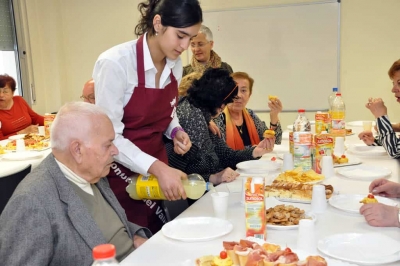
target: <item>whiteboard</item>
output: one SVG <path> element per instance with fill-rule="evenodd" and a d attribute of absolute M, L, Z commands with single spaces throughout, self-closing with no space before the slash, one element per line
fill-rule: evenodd
<path fill-rule="evenodd" d="M 231 65 L 234 71 L 244 71 L 254 78 L 253 92 L 247 107 L 259 112 L 268 111 L 268 95 L 276 95 L 281 99 L 284 111 L 296 111 L 301 108 L 307 111 L 314 111 L 328 109 L 328 97 L 334 87 L 338 87 L 339 77 L 339 16 L 340 4 L 334 1 L 255 8 L 204 12 L 204 24 L 212 30 L 214 38 L 214 50 L 220 55 L 223 61 Z"/>

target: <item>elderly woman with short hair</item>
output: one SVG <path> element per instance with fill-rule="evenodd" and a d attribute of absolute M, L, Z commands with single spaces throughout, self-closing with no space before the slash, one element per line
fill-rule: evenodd
<path fill-rule="evenodd" d="M 282 137 L 282 129 L 279 120 L 278 115 L 282 110 L 282 102 L 277 98 L 272 100 L 267 104 L 271 110 L 270 113 L 270 128 L 266 126 L 265 122 L 258 117 L 253 110 L 246 108 L 248 102 L 252 93 L 254 81 L 246 72 L 236 72 L 231 75 L 238 85 L 238 94 L 234 101 L 226 106 L 221 116 L 214 119 L 214 121 L 220 129 L 221 135 L 229 147 L 235 150 L 241 150 L 247 147 L 257 145 L 264 138 L 263 135 L 264 131 L 268 129 L 275 130 L 275 144 L 280 144 Z"/>
<path fill-rule="evenodd" d="M 11 76 L 4 74 L 6 75 L 0 75 L 0 140 L 6 139 L 10 136 L 18 134 L 38 133 L 38 125 L 43 126 L 44 124 L 44 117 L 34 112 L 21 96 L 13 96 L 16 89 L 16 82 Z"/>

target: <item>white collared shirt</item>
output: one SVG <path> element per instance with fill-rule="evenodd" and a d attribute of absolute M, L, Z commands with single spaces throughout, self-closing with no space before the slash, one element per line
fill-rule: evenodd
<path fill-rule="evenodd" d="M 89 194 L 93 196 L 94 196 L 93 190 L 90 183 L 84 179 L 77 175 L 70 169 L 62 163 L 55 159 L 56 162 L 60 168 L 62 173 L 64 174 L 67 179 L 75 184 L 84 191 Z"/>
<path fill-rule="evenodd" d="M 135 88 L 138 84 L 136 51 L 136 46 L 137 40 L 133 40 L 116 46 L 102 53 L 99 57 L 95 64 L 93 75 L 95 85 L 96 105 L 103 107 L 113 124 L 116 135 L 114 143 L 119 150 L 119 154 L 115 156 L 115 160 L 134 172 L 146 175 L 150 167 L 157 159 L 143 152 L 134 144 L 129 140 L 123 137 L 122 134 L 125 126 L 122 122 L 124 112 L 124 108 L 129 101 Z M 170 82 L 170 75 L 171 69 L 179 85 L 181 80 L 183 69 L 181 59 L 171 60 L 167 58 L 165 67 L 160 78 L 160 89 L 165 88 Z M 155 88 L 155 77 L 157 70 L 152 61 L 145 33 L 143 42 L 144 62 L 146 85 L 147 88 Z M 169 138 L 173 128 L 180 126 L 177 116 L 175 115 L 164 134 Z"/>

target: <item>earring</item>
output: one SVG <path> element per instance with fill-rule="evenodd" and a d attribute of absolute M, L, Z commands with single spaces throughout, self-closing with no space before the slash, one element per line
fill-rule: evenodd
<path fill-rule="evenodd" d="M 158 34 L 157 30 L 155 33 L 156 37 Z"/>

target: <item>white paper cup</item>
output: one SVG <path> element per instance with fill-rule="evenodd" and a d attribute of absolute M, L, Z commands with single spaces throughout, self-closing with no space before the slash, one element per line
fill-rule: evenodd
<path fill-rule="evenodd" d="M 24 151 L 26 150 L 25 143 L 24 139 L 17 139 L 16 142 L 16 151 Z"/>
<path fill-rule="evenodd" d="M 333 163 L 333 159 L 331 155 L 326 155 L 328 156 L 322 156 L 321 167 L 322 165 L 322 170 L 321 174 L 325 176 L 325 178 L 329 178 L 333 177 L 335 173 L 334 170 Z"/>
<path fill-rule="evenodd" d="M 337 156 L 340 156 L 344 154 L 345 152 L 344 137 L 336 137 L 335 140 L 334 154 Z"/>
<path fill-rule="evenodd" d="M 227 217 L 227 213 L 229 198 L 229 193 L 227 192 L 219 192 L 217 193 L 212 193 L 211 196 L 212 198 L 214 211 L 215 217 L 223 219 L 226 219 Z"/>
<path fill-rule="evenodd" d="M 372 131 L 372 121 L 363 121 L 363 130 L 366 131 Z"/>
<path fill-rule="evenodd" d="M 325 190 L 325 186 L 323 185 L 314 185 L 313 187 L 311 205 L 311 210 L 313 213 L 320 214 L 324 213 L 327 208 L 327 203 Z"/>
<path fill-rule="evenodd" d="M 45 136 L 45 127 L 43 126 L 39 126 L 38 129 L 38 134 L 44 136 Z"/>
<path fill-rule="evenodd" d="M 283 156 L 283 171 L 292 170 L 294 169 L 293 156 L 291 153 L 285 153 Z"/>
<path fill-rule="evenodd" d="M 305 219 L 303 219 L 299 221 L 299 225 L 297 241 L 297 249 L 302 250 L 310 254 L 311 255 L 317 254 L 317 244 L 315 232 L 315 225 L 313 220 Z"/>

